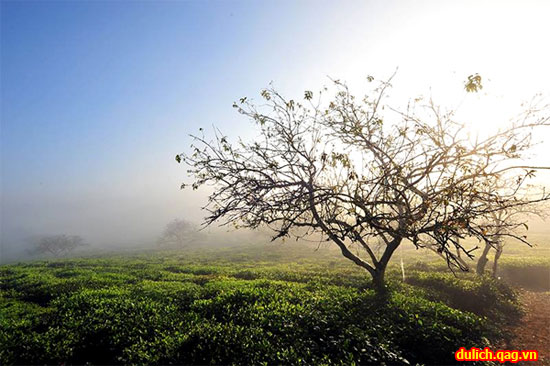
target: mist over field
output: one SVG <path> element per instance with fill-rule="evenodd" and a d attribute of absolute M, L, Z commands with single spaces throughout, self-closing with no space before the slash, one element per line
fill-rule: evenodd
<path fill-rule="evenodd" d="M 473 104 L 484 108 L 464 116 L 479 116 L 475 126 L 490 132 L 514 113 L 512 108 L 550 85 L 543 35 L 547 33 L 543 15 L 548 4 L 539 1 L 498 3 L 499 17 L 493 17 L 492 2 L 455 4 L 424 3 L 420 6 L 399 2 L 348 2 L 315 6 L 306 1 L 296 4 L 285 2 L 274 4 L 238 2 L 210 5 L 198 2 L 153 4 L 69 3 L 63 5 L 5 2 L 2 6 L 2 90 L 1 261 L 23 254 L 28 237 L 62 233 L 80 235 L 96 247 L 142 247 L 154 242 L 166 224 L 175 218 L 185 218 L 198 224 L 202 221 L 206 192 L 178 191 L 179 185 L 187 179 L 185 169 L 174 163 L 173 155 L 186 150 L 191 140 L 187 135 L 202 127 L 210 131 L 213 125 L 247 139 L 255 135 L 248 122 L 230 107 L 239 97 L 256 95 L 272 81 L 290 95 L 301 95 L 304 89 L 316 89 L 328 83 L 328 77 L 341 79 L 363 88 L 359 81 L 372 74 L 385 79 L 398 67 L 392 94 L 396 107 L 403 108 L 409 98 L 431 93 L 443 106 L 454 107 L 461 101 L 461 81 L 473 72 L 483 75 L 485 96 L 471 97 Z M 545 135 L 538 135 L 538 164 L 546 163 Z M 466 26 L 465 19 L 480 18 L 479 28 Z M 548 185 L 548 174 L 540 171 L 537 176 Z M 284 34 L 269 26 L 276 19 Z M 544 224 L 536 223 L 532 229 L 547 230 Z M 271 57 L 292 54 L 292 58 Z"/>

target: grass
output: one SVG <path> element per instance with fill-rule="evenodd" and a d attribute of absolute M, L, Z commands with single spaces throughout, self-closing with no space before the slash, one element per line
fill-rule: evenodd
<path fill-rule="evenodd" d="M 502 337 L 498 324 L 515 320 L 520 314 L 515 292 L 507 285 L 489 278 L 477 279 L 470 275 L 455 277 L 436 262 L 407 257 L 407 283 L 400 282 L 399 267 L 391 266 L 388 276 L 391 290 L 389 299 L 383 303 L 375 296 L 366 273 L 329 251 L 313 251 L 306 247 L 265 246 L 209 250 L 156 252 L 12 264 L 0 266 L 0 363 L 5 364 L 84 363 L 99 364 L 316 364 L 455 364 L 453 353 L 460 347 L 485 347 Z M 507 262 L 506 266 L 528 267 L 528 260 Z"/>

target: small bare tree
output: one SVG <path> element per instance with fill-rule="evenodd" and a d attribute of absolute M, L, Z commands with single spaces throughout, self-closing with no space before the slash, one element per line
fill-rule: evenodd
<path fill-rule="evenodd" d="M 528 205 L 513 207 L 500 211 L 490 213 L 490 222 L 491 228 L 487 235 L 483 251 L 477 262 L 476 271 L 477 275 L 484 275 L 487 263 L 489 262 L 488 255 L 491 249 L 495 251 L 492 268 L 492 276 L 497 278 L 498 268 L 498 262 L 503 252 L 506 238 L 512 238 L 523 242 L 529 245 L 526 233 L 529 227 L 525 219 L 535 216 L 544 219 L 548 218 L 548 205 L 537 204 L 533 205 Z"/>
<path fill-rule="evenodd" d="M 35 243 L 33 248 L 32 253 L 45 254 L 50 254 L 56 257 L 66 255 L 71 252 L 80 247 L 87 245 L 82 237 L 74 235 L 66 235 L 53 235 L 40 237 L 34 241 Z"/>
<path fill-rule="evenodd" d="M 162 247 L 171 247 L 184 248 L 196 242 L 197 238 L 198 240 L 199 233 L 195 225 L 190 222 L 186 220 L 180 219 L 175 219 L 167 224 L 161 236 L 158 241 L 158 245 Z"/>
<path fill-rule="evenodd" d="M 508 209 L 550 199 L 549 195 L 541 191 L 526 198 L 504 191 L 488 191 L 482 187 L 494 186 L 505 177 L 512 176 L 517 187 L 522 187 L 526 173 L 536 168 L 514 164 L 531 146 L 532 128 L 549 125 L 548 107 L 535 102 L 509 127 L 481 140 L 472 141 L 463 125 L 453 120 L 453 111 L 443 111 L 430 100 L 426 103 L 421 100 L 412 101 L 405 111 L 396 111 L 383 104 L 390 82 L 379 82 L 369 95 L 357 99 L 342 82 L 334 81 L 335 95 L 327 104 L 322 103 L 326 88 L 316 95 L 307 90 L 302 101 L 286 99 L 271 87 L 260 92 L 264 102 L 260 106 L 243 97 L 234 106 L 238 112 L 250 118 L 259 128 L 259 137 L 251 142 L 237 141 L 233 143 L 218 130 L 213 140 L 208 140 L 203 134 L 196 136 L 192 154 L 178 154 L 175 159 L 190 166 L 189 173 L 194 177 L 193 190 L 207 183 L 215 187 L 206 207 L 209 213 L 205 220 L 206 225 L 219 221 L 222 226 L 231 223 L 253 228 L 266 225 L 275 231 L 274 238 L 318 234 L 339 247 L 344 257 L 363 268 L 372 276 L 375 290 L 385 292 L 385 270 L 395 250 L 406 240 L 418 247 L 436 246 L 451 268 L 466 269 L 456 254 L 457 250 L 469 258 L 473 258 L 472 250 L 465 249 L 457 238 L 472 236 L 482 240 L 487 239 L 488 223 L 478 218 Z M 373 249 L 378 241 L 384 246 L 379 254 Z M 361 253 L 349 249 L 352 244 L 361 247 Z"/>

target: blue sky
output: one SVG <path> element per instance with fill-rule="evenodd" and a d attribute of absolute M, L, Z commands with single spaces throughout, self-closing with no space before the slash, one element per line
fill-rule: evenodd
<path fill-rule="evenodd" d="M 246 92 L 255 92 L 271 80 L 287 73 L 296 74 L 296 68 L 315 58 L 313 54 L 298 56 L 297 49 L 308 53 L 309 39 L 327 30 L 312 26 L 306 17 L 317 15 L 316 3 L 303 3 L 296 7 L 292 3 L 230 2 L 202 2 L 2 2 L 2 233 L 6 242 L 11 232 L 28 234 L 49 231 L 83 231 L 94 237 L 100 231 L 143 231 L 143 227 L 156 225 L 158 231 L 170 216 L 198 216 L 195 203 L 193 212 L 177 188 L 184 177 L 181 167 L 175 166 L 173 156 L 187 147 L 187 135 L 202 126 L 214 124 L 225 126 L 247 125 L 234 116 L 231 102 Z"/>
<path fill-rule="evenodd" d="M 545 44 L 550 31 L 544 16 L 550 10 L 547 1 L 488 2 L 406 1 L 181 1 L 159 2 L 115 1 L 1 2 L 1 213 L 2 245 L 29 234 L 65 232 L 84 235 L 94 241 L 126 241 L 151 240 L 172 217 L 200 218 L 201 198 L 177 189 L 185 176 L 184 168 L 174 163 L 174 154 L 184 151 L 189 144 L 188 134 L 213 124 L 233 135 L 251 135 L 248 123 L 233 112 L 232 101 L 244 95 L 254 95 L 271 81 L 288 94 L 322 87 L 327 75 L 352 81 L 371 74 L 385 78 L 399 65 L 397 85 L 405 95 L 428 88 L 452 95 L 461 89 L 462 79 L 477 71 L 494 80 L 493 88 L 501 98 L 539 91 L 550 85 L 547 66 L 550 62 Z"/>
<path fill-rule="evenodd" d="M 209 92 L 218 94 L 215 88 L 234 81 L 238 75 L 231 75 L 230 70 L 238 70 L 233 47 L 245 37 L 246 28 L 230 17 L 231 7 L 218 5 L 211 10 L 206 3 L 165 3 L 83 2 L 41 3 L 3 3 L 2 26 L 3 128 L 2 155 L 5 176 L 18 179 L 7 179 L 5 189 L 17 189 L 21 183 L 37 183 L 52 175 L 52 171 L 69 173 L 68 179 L 85 179 L 86 173 L 117 169 L 132 163 L 132 155 L 144 149 L 144 145 L 153 143 L 151 135 L 170 135 L 170 129 L 191 124 L 186 118 L 171 124 L 163 123 L 168 117 L 183 113 L 196 115 L 206 106 Z M 229 27 L 233 32 L 224 32 Z"/>

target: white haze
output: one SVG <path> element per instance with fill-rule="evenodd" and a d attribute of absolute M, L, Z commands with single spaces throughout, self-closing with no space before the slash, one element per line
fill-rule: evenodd
<path fill-rule="evenodd" d="M 199 224 L 204 214 L 199 208 L 205 204 L 206 191 L 179 190 L 180 182 L 187 180 L 185 168 L 173 161 L 176 154 L 187 150 L 191 141 L 187 135 L 202 126 L 208 132 L 213 124 L 232 137 L 253 135 L 248 123 L 234 112 L 230 104 L 243 95 L 255 95 L 272 80 L 287 95 L 301 96 L 304 90 L 317 90 L 327 83 L 327 75 L 357 84 L 368 75 L 386 77 L 399 67 L 394 90 L 399 101 L 422 94 L 431 94 L 444 104 L 456 105 L 462 99 L 462 84 L 468 75 L 479 72 L 484 78 L 485 92 L 490 93 L 492 111 L 505 111 L 537 92 L 549 92 L 550 78 L 548 45 L 550 1 L 484 1 L 468 2 L 428 1 L 412 2 L 369 1 L 365 2 L 327 2 L 296 6 L 297 23 L 286 22 L 288 12 L 293 10 L 293 2 L 285 3 L 280 10 L 259 14 L 255 21 L 281 25 L 281 29 L 262 26 L 252 40 L 236 40 L 244 51 L 239 60 L 240 81 L 230 85 L 214 85 L 197 93 L 193 99 L 176 100 L 171 108 L 151 118 L 146 130 L 136 131 L 128 127 L 128 137 L 134 139 L 139 150 L 117 149 L 117 141 L 113 142 L 113 152 L 100 152 L 109 156 L 109 162 L 59 174 L 54 171 L 30 183 L 1 174 L 0 260 L 5 261 L 24 256 L 28 238 L 35 235 L 67 233 L 81 236 L 96 248 L 135 248 L 152 247 L 168 222 L 179 217 Z M 484 118 L 470 123 L 472 127 L 488 131 L 501 127 L 505 116 L 485 113 L 484 93 L 467 97 L 480 107 L 469 114 Z M 534 163 L 550 165 L 547 154 L 550 132 L 537 135 L 540 143 Z M 140 110 L 126 110 L 121 106 L 120 118 L 142 119 Z M 532 230 L 547 232 L 547 224 L 536 222 Z M 549 173 L 540 173 L 539 182 L 547 184 L 550 180 Z M 264 63 L 258 64 L 257 52 L 269 54 Z M 165 87 L 176 89 L 175 84 L 187 82 L 185 78 Z M 211 71 L 233 73 L 234 69 Z M 28 166 L 28 175 L 33 175 L 33 167 Z M 282 43 L 280 31 L 287 35 Z M 201 31 L 194 35 L 200 39 Z"/>

